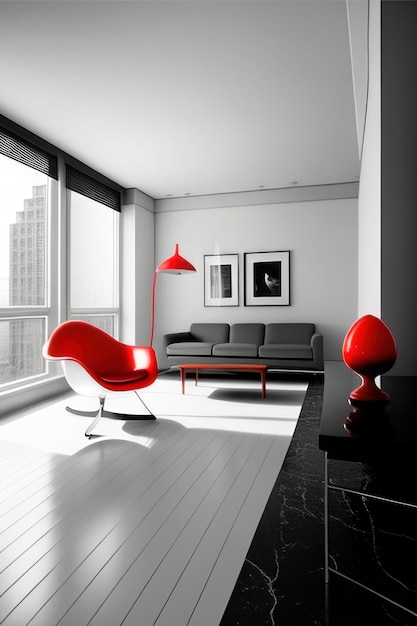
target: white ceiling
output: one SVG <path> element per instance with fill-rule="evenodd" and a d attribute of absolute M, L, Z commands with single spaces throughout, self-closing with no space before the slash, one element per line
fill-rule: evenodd
<path fill-rule="evenodd" d="M 359 165 L 346 7 L 345 0 L 274 0 L 102 1 L 25 1 L 0 2 L 0 112 L 128 188 L 137 188 L 155 198 L 278 188 L 358 181 Z"/>

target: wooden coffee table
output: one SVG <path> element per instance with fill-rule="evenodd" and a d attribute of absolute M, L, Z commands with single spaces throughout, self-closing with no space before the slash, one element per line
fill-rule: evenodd
<path fill-rule="evenodd" d="M 237 364 L 239 363 L 231 364 L 223 363 L 219 364 L 213 363 L 189 363 L 177 365 L 181 372 L 182 395 L 185 391 L 185 382 L 187 370 L 195 370 L 195 383 L 197 386 L 198 380 L 198 372 L 201 370 L 221 370 L 236 371 L 259 372 L 261 377 L 262 393 L 262 398 L 266 398 L 266 377 L 268 366 L 260 364 Z"/>

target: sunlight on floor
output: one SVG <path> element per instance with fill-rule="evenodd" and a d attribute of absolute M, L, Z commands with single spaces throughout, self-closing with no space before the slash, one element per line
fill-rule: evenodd
<path fill-rule="evenodd" d="M 156 416 L 159 423 L 170 422 L 170 427 L 177 425 L 181 428 L 238 432 L 291 437 L 297 422 L 307 387 L 305 382 L 267 382 L 267 398 L 262 399 L 259 382 L 254 380 L 202 379 L 197 386 L 193 381 L 187 381 L 185 395 L 181 394 L 180 380 L 161 377 L 156 382 L 141 393 L 146 404 Z M 8 441 L 32 448 L 63 455 L 72 455 L 98 440 L 84 437 L 84 431 L 92 421 L 91 417 L 75 415 L 65 410 L 67 405 L 79 410 L 94 411 L 98 408 L 98 400 L 72 395 L 40 405 L 30 412 L 26 410 L 22 415 L 0 424 L 0 437 L 3 442 Z M 102 418 L 95 432 L 107 439 L 122 439 L 149 448 L 153 446 L 156 421 L 149 421 Z M 117 397 L 113 394 L 106 399 L 106 410 L 130 414 L 144 411 L 133 392 L 130 396 Z"/>
<path fill-rule="evenodd" d="M 207 430 L 228 431 L 257 434 L 287 436 L 292 436 L 298 418 L 282 420 L 278 418 L 274 420 L 264 420 L 260 418 L 251 419 L 245 418 L 238 419 L 234 418 L 230 419 L 226 417 L 199 417 L 197 426 L 195 418 L 176 416 L 176 421 L 186 428 L 197 428 Z"/>

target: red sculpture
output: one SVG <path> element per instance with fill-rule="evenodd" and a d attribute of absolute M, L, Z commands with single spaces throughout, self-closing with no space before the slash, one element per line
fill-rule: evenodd
<path fill-rule="evenodd" d="M 369 314 L 358 319 L 349 329 L 344 340 L 342 350 L 343 360 L 347 366 L 361 377 L 363 383 L 351 393 L 349 399 L 354 406 L 365 406 L 371 404 L 387 404 L 389 400 L 389 395 L 378 387 L 375 382 L 375 377 L 388 371 L 394 364 L 397 358 L 397 348 L 395 340 L 390 330 L 382 320 Z"/>

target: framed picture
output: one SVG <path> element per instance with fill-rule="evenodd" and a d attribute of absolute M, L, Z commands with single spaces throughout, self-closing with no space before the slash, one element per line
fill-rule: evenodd
<path fill-rule="evenodd" d="M 204 255 L 204 306 L 238 306 L 238 254 L 233 254 L 225 255 Z"/>
<path fill-rule="evenodd" d="M 245 276 L 244 280 L 245 290 L 245 306 L 289 305 L 290 301 L 290 251 L 280 251 L 278 252 L 270 252 L 248 253 L 244 253 L 244 268 Z"/>

